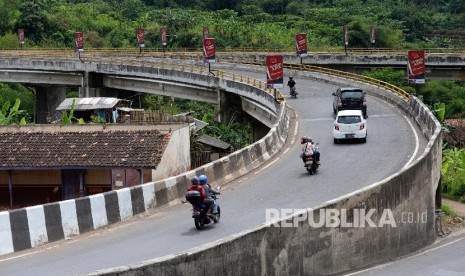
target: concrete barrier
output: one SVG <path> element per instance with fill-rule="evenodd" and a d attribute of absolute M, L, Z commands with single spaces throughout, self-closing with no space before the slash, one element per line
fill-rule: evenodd
<path fill-rule="evenodd" d="M 125 74 L 125 69 L 131 74 L 162 75 L 178 82 L 181 76 L 199 85 L 215 85 L 228 92 L 237 94 L 258 101 L 275 112 L 278 119 L 276 123 L 265 137 L 251 145 L 213 162 L 185 173 L 162 180 L 137 186 L 86 197 L 37 206 L 29 207 L 16 210 L 0 212 L 0 254 L 7 254 L 35 247 L 46 243 L 69 238 L 84 233 L 124 220 L 153 208 L 164 206 L 175 200 L 183 198 L 193 176 L 203 174 L 207 175 L 211 181 L 219 185 L 223 185 L 253 170 L 271 158 L 279 151 L 286 141 L 290 120 L 289 111 L 284 102 L 279 103 L 268 93 L 254 86 L 227 80 L 172 70 L 159 70 L 155 68 L 140 68 L 136 66 L 122 65 L 103 65 L 97 66 L 93 65 L 92 70 L 99 70 L 104 73 L 116 73 Z M 57 69 L 62 66 L 71 70 L 76 70 L 76 66 L 59 62 L 50 62 L 39 65 Z"/>
<path fill-rule="evenodd" d="M 331 275 L 349 271 L 388 261 L 393 258 L 413 252 L 433 242 L 436 238 L 435 217 L 435 192 L 440 178 L 442 141 L 440 124 L 426 106 L 415 97 L 411 97 L 407 103 L 389 91 L 360 83 L 307 72 L 298 72 L 304 76 L 335 84 L 356 85 L 361 86 L 371 94 L 384 99 L 396 105 L 415 120 L 428 139 L 428 144 L 422 155 L 406 168 L 386 179 L 344 196 L 325 203 L 313 209 L 302 210 L 298 213 L 286 218 L 278 220 L 275 224 L 265 224 L 252 229 L 189 251 L 147 261 L 139 264 L 98 271 L 90 275 L 217 275 L 226 273 L 233 275 Z M 353 225 L 349 227 L 315 227 L 313 222 L 328 210 L 335 210 L 341 214 L 346 211 L 346 222 Z M 357 227 L 357 215 L 362 210 L 372 213 L 373 227 Z M 296 227 L 284 227 L 291 222 L 297 222 Z M 343 219 L 341 215 L 335 218 Z"/>

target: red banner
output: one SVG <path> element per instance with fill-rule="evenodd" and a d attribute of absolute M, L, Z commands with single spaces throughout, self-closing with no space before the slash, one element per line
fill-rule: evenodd
<path fill-rule="evenodd" d="M 163 27 L 162 29 L 161 27 L 161 38 L 162 46 L 166 46 L 167 44 L 167 27 Z"/>
<path fill-rule="evenodd" d="M 139 27 L 136 31 L 137 42 L 140 48 L 146 47 L 145 46 L 145 42 L 144 29 L 140 28 Z"/>
<path fill-rule="evenodd" d="M 307 56 L 307 37 L 306 33 L 300 33 L 295 36 L 295 42 L 296 52 L 297 56 L 303 57 Z"/>
<path fill-rule="evenodd" d="M 204 27 L 203 30 L 203 36 L 204 40 L 205 38 L 209 38 L 209 28 L 208 27 Z"/>
<path fill-rule="evenodd" d="M 84 40 L 83 33 L 81 32 L 76 32 L 74 33 L 75 45 L 75 49 L 78 51 L 83 51 L 84 45 Z"/>
<path fill-rule="evenodd" d="M 348 27 L 346 24 L 343 29 L 344 35 L 344 42 L 347 47 L 349 43 L 348 41 L 349 41 L 348 31 Z"/>
<path fill-rule="evenodd" d="M 18 39 L 20 44 L 24 44 L 24 29 L 18 29 Z"/>
<path fill-rule="evenodd" d="M 370 28 L 370 41 L 373 45 L 375 42 L 375 34 L 376 30 L 374 25 L 371 25 Z"/>
<path fill-rule="evenodd" d="M 215 43 L 215 39 L 213 38 L 204 38 L 203 45 L 203 50 L 205 62 L 212 63 L 216 62 L 215 57 L 216 52 Z"/>
<path fill-rule="evenodd" d="M 284 73 L 283 68 L 283 56 L 281 55 L 274 55 L 272 56 L 268 56 L 266 57 L 267 79 L 267 84 L 268 88 L 282 88 L 284 87 L 283 82 Z"/>
<path fill-rule="evenodd" d="M 425 63 L 425 57 L 424 50 L 411 50 L 413 51 L 408 51 L 407 59 L 408 71 L 408 77 L 409 83 L 416 84 L 421 84 L 425 83 L 425 70 L 426 72 Z"/>

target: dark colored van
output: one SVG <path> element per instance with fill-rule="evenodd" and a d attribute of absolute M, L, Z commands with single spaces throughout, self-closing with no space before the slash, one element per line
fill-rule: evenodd
<path fill-rule="evenodd" d="M 367 105 L 365 93 L 360 88 L 352 87 L 340 87 L 336 92 L 331 94 L 334 96 L 333 105 L 333 111 L 336 115 L 340 110 L 361 110 L 364 117 L 367 118 Z"/>

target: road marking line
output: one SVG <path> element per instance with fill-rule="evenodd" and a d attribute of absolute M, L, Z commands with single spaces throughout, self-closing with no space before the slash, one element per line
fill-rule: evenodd
<path fill-rule="evenodd" d="M 403 117 L 404 117 L 410 126 L 414 134 L 415 138 L 415 149 L 413 154 L 409 160 L 402 169 L 403 170 L 411 164 L 416 156 L 419 148 L 419 138 L 416 131 L 414 127 L 408 118 L 404 115 Z"/>
<path fill-rule="evenodd" d="M 29 255 L 36 254 L 41 252 L 44 250 L 39 250 L 41 251 L 32 252 L 24 254 L 23 254 L 16 256 L 0 260 L 0 262 L 3 262 L 16 259 L 28 256 Z"/>
<path fill-rule="evenodd" d="M 293 137 L 291 141 L 291 144 L 294 144 L 296 137 L 299 123 L 300 122 L 296 120 L 296 125 L 294 131 Z"/>
<path fill-rule="evenodd" d="M 327 117 L 323 117 L 325 118 L 321 118 L 305 119 L 301 119 L 301 121 L 308 121 L 306 122 L 311 121 L 334 121 L 334 118 L 330 117 L 329 118 Z"/>

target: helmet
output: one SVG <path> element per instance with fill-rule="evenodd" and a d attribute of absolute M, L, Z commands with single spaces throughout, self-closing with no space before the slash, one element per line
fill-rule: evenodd
<path fill-rule="evenodd" d="M 206 184 L 208 179 L 206 175 L 200 175 L 199 178 L 200 184 L 204 185 L 205 184 Z"/>
<path fill-rule="evenodd" d="M 195 176 L 191 179 L 191 183 L 194 185 L 199 185 L 200 181 L 199 182 L 199 177 Z"/>
<path fill-rule="evenodd" d="M 303 144 L 307 143 L 307 142 L 309 138 L 307 136 L 303 136 L 302 138 L 301 136 L 301 144 Z"/>

